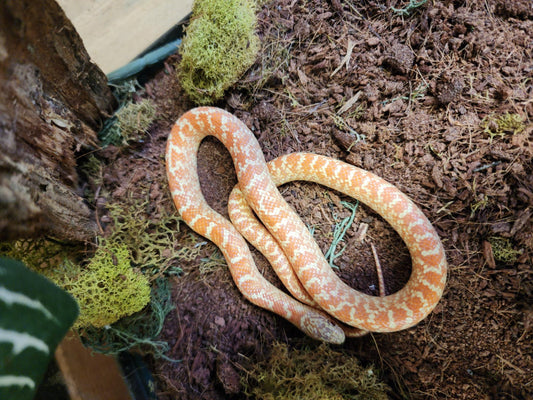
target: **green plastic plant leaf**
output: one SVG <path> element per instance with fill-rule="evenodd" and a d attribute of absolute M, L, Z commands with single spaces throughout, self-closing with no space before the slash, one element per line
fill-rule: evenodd
<path fill-rule="evenodd" d="M 77 317 L 78 313 L 78 305 L 71 296 L 44 277 L 28 269 L 20 262 L 6 258 L 0 258 L 0 399 L 21 400 L 31 400 L 50 360 L 53 356 L 55 349 Z"/>

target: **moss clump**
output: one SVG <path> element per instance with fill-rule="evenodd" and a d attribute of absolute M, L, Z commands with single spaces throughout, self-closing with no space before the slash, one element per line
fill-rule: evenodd
<path fill-rule="evenodd" d="M 37 272 L 44 272 L 48 269 L 58 266 L 67 258 L 71 255 L 79 252 L 81 249 L 74 246 L 70 246 L 48 239 L 40 238 L 38 239 L 21 239 L 16 241 L 0 243 L 0 255 L 13 258 L 22 262 L 31 269 Z"/>
<path fill-rule="evenodd" d="M 137 103 L 129 103 L 120 109 L 116 114 L 122 138 L 124 142 L 140 141 L 144 137 L 155 118 L 156 110 L 153 102 L 148 99 L 144 99 Z"/>
<path fill-rule="evenodd" d="M 501 237 L 492 237 L 487 240 L 490 242 L 495 260 L 498 261 L 509 264 L 512 264 L 516 262 L 521 253 L 520 251 L 514 249 L 512 243 L 509 239 Z"/>
<path fill-rule="evenodd" d="M 480 125 L 485 133 L 489 134 L 491 140 L 497 136 L 503 137 L 507 134 L 518 134 L 523 132 L 526 127 L 522 118 L 519 114 L 511 113 L 508 112 L 502 115 L 496 115 L 492 114 L 486 117 L 481 121 Z"/>
<path fill-rule="evenodd" d="M 255 30 L 256 23 L 255 8 L 255 2 L 251 0 L 196 0 L 193 7 L 191 22 L 186 31 L 186 35 L 180 47 L 181 61 L 178 66 L 178 76 L 185 91 L 194 102 L 202 105 L 211 104 L 222 97 L 225 90 L 237 81 L 240 76 L 251 66 L 255 59 L 259 46 L 259 40 Z"/>
<path fill-rule="evenodd" d="M 286 344 L 276 343 L 271 356 L 269 360 L 255 366 L 254 370 L 248 373 L 248 378 L 243 379 L 243 384 L 249 395 L 261 400 L 275 400 L 279 399 L 296 400 L 302 399 L 313 400 L 331 399 L 376 400 L 386 400 L 388 387 L 383 383 L 379 381 L 373 369 L 361 367 L 357 361 L 343 353 L 334 351 L 325 343 L 314 349 L 289 350 Z"/>
<path fill-rule="evenodd" d="M 155 119 L 156 113 L 156 109 L 154 103 L 148 99 L 144 99 L 137 103 L 130 100 L 126 101 L 115 114 L 113 117 L 107 120 L 103 128 L 99 133 L 99 137 L 104 145 L 111 145 L 122 146 L 137 141 L 141 141 L 146 134 L 148 129 Z"/>
<path fill-rule="evenodd" d="M 87 326 L 102 327 L 113 323 L 121 318 L 139 311 L 150 302 L 150 286 L 147 278 L 133 269 L 130 264 L 130 253 L 124 246 L 120 245 L 100 246 L 87 266 L 83 268 L 67 260 L 60 267 L 49 274 L 52 279 L 60 286 L 67 290 L 77 301 L 80 307 L 80 315 L 75 325 L 75 329 Z"/>
<path fill-rule="evenodd" d="M 107 240 L 111 242 L 124 244 L 130 251 L 133 263 L 147 275 L 153 279 L 162 275 L 177 275 L 181 273 L 181 269 L 175 265 L 185 261 L 193 260 L 199 255 L 202 248 L 194 236 L 190 236 L 189 244 L 175 248 L 180 232 L 180 223 L 181 219 L 177 213 L 168 215 L 162 211 L 157 218 L 153 215 L 149 217 L 146 213 L 149 203 L 131 202 L 130 204 L 124 203 L 112 203 L 107 205 L 109 214 L 113 221 L 113 228 Z"/>
<path fill-rule="evenodd" d="M 75 252 L 71 249 L 54 241 L 43 239 L 37 240 L 21 240 L 10 243 L 5 243 L 0 246 L 0 253 L 21 260 L 30 268 L 42 274 L 70 293 L 76 300 L 80 308 L 80 315 L 74 327 L 78 328 L 88 326 L 102 327 L 112 323 L 123 317 L 141 310 L 150 300 L 150 288 L 148 279 L 143 275 L 135 271 L 130 265 L 131 255 L 126 246 L 105 242 L 101 245 L 85 267 L 71 260 Z"/>

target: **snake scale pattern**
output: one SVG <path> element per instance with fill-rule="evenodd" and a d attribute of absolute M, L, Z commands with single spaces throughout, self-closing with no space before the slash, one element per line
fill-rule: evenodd
<path fill-rule="evenodd" d="M 221 250 L 227 262 L 234 281 L 244 297 L 257 306 L 270 310 L 287 319 L 308 335 L 316 339 L 332 343 L 342 343 L 346 336 L 357 336 L 367 331 L 390 332 L 409 328 L 424 319 L 434 308 L 442 295 L 446 283 L 447 265 L 443 246 L 434 228 L 419 208 L 397 188 L 371 173 L 335 159 L 308 153 L 295 153 L 280 157 L 267 164 L 258 142 L 252 132 L 238 118 L 223 110 L 211 107 L 199 107 L 184 114 L 173 127 L 167 143 L 166 157 L 167 175 L 173 200 L 183 220 L 195 231 L 215 243 Z M 316 182 L 358 199 L 376 211 L 397 231 L 408 247 L 412 261 L 412 271 L 408 282 L 399 292 L 383 297 L 371 296 L 352 289 L 340 280 L 328 264 L 308 229 L 278 191 L 277 186 L 293 180 L 303 180 Z M 208 134 L 217 137 L 231 153 L 239 183 L 230 198 L 229 204 L 232 223 L 213 210 L 206 202 L 202 194 L 197 172 L 197 154 L 200 143 Z M 243 236 L 256 245 L 273 265 L 280 278 L 294 297 L 290 296 L 267 281 L 258 270 Z M 252 209 L 263 224 L 255 222 Z"/>

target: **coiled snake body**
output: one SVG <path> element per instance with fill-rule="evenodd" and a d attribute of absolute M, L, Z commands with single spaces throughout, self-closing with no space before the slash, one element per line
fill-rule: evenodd
<path fill-rule="evenodd" d="M 257 140 L 241 121 L 224 110 L 210 107 L 200 107 L 187 112 L 174 125 L 168 140 L 166 153 L 167 173 L 171 193 L 177 209 L 185 222 L 196 232 L 214 242 L 223 253 L 237 287 L 249 301 L 284 317 L 313 338 L 334 343 L 343 343 L 345 335 L 355 335 L 363 331 L 389 332 L 410 328 L 428 315 L 440 299 L 445 285 L 447 268 L 443 246 L 434 228 L 417 206 L 395 187 L 373 174 L 337 160 L 309 153 L 295 153 L 280 157 L 267 164 Z M 388 221 L 406 243 L 412 259 L 412 271 L 409 281 L 401 290 L 391 295 L 379 297 L 364 294 L 351 288 L 340 280 L 328 264 L 308 229 L 282 197 L 276 186 L 292 180 L 307 180 L 319 183 L 358 199 L 372 208 Z M 209 134 L 217 137 L 228 149 L 233 159 L 239 183 L 230 198 L 230 214 L 233 224 L 210 208 L 202 194 L 197 173 L 197 152 L 202 139 Z M 266 240 L 262 251 L 273 264 L 280 263 L 278 274 L 289 290 L 299 301 L 270 284 L 257 270 L 247 243 L 234 226 L 241 226 L 241 231 L 252 243 L 256 240 Z M 246 206 L 252 208 L 266 228 L 256 225 L 246 228 L 253 213 Z"/>

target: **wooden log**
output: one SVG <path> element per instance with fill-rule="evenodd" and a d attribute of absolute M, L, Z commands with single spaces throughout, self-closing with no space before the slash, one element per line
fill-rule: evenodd
<path fill-rule="evenodd" d="M 96 224 L 92 213 L 80 195 L 76 160 L 80 155 L 97 147 L 97 133 L 103 121 L 112 111 L 115 101 L 107 85 L 106 77 L 96 65 L 92 64 L 79 36 L 55 0 L 5 0 L 0 2 L 0 241 L 45 235 L 61 239 L 81 241 L 92 238 L 96 231 Z"/>

